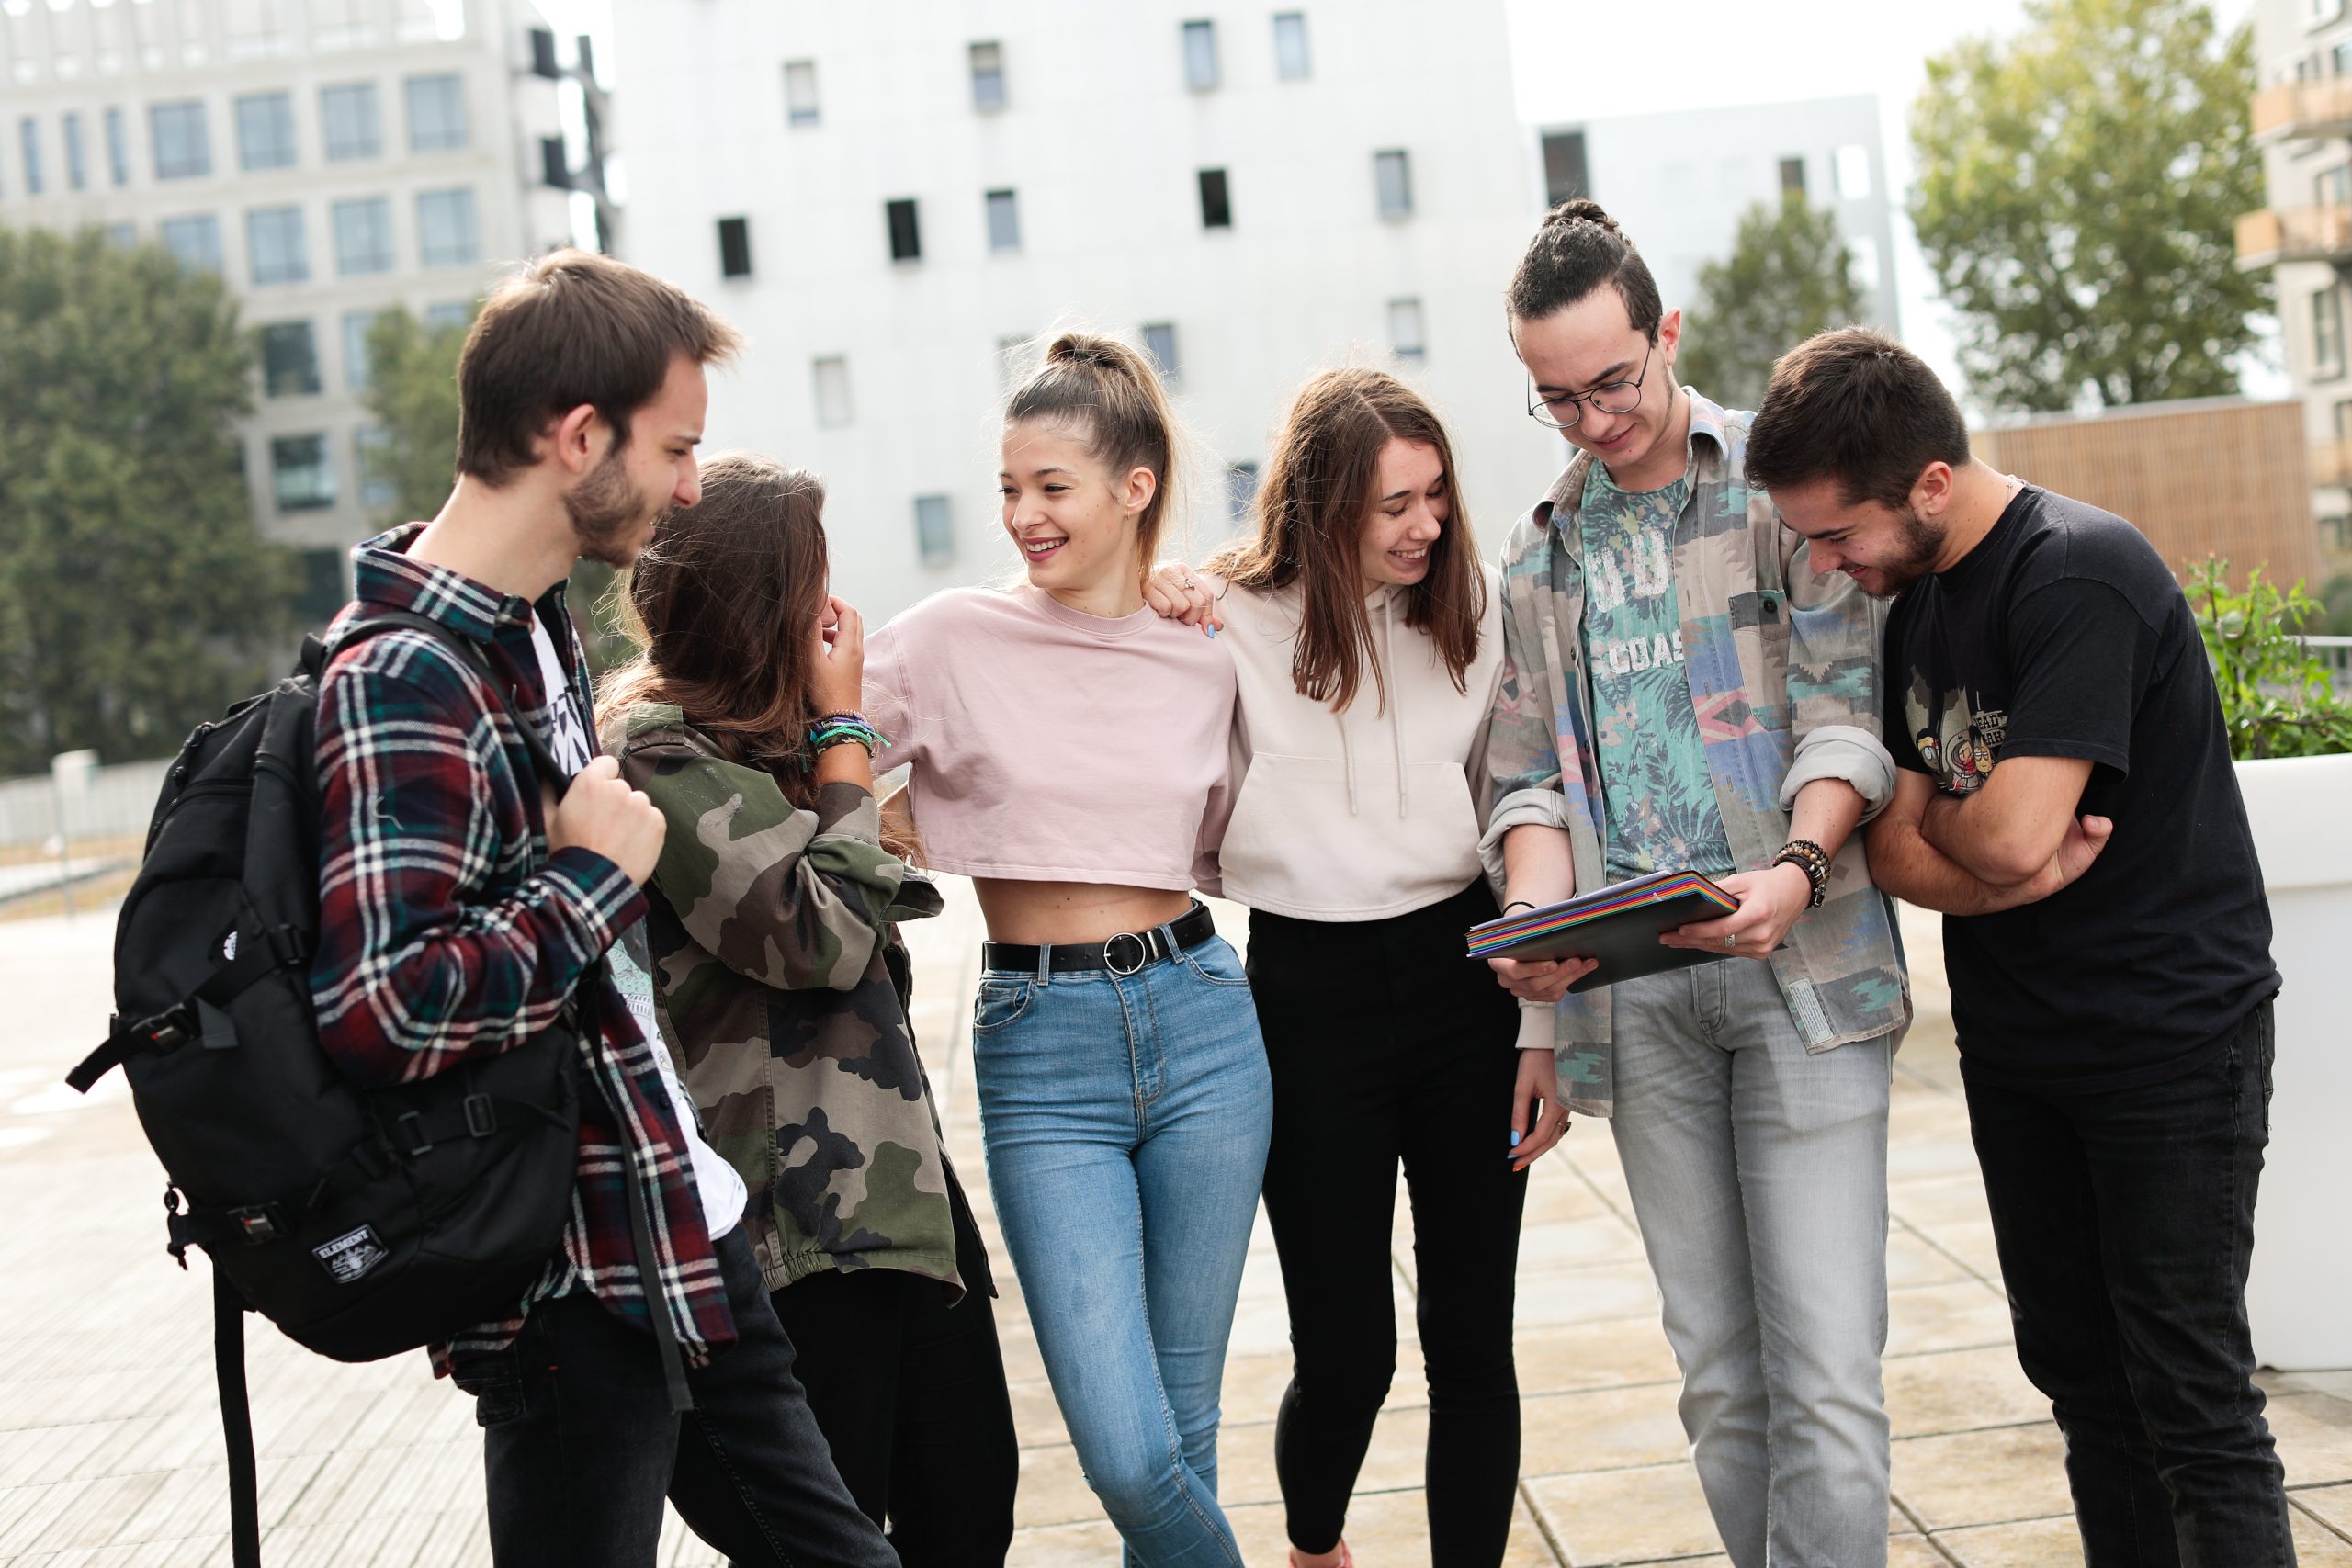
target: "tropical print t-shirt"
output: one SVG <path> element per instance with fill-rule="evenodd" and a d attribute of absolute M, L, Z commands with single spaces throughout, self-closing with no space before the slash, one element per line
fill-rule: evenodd
<path fill-rule="evenodd" d="M 1707 766 L 1686 672 L 1682 628 L 1671 565 L 1675 526 L 1689 491 L 1688 473 L 1658 491 L 1627 492 L 1611 482 L 1600 462 L 1589 466 L 1580 508 L 1587 576 L 1586 636 L 1597 758 L 1604 793 L 1607 875 L 1613 882 L 1663 869 L 1726 874 L 1735 866 Z"/>

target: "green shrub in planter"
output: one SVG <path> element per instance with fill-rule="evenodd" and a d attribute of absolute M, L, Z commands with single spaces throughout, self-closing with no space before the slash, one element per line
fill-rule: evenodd
<path fill-rule="evenodd" d="M 2241 591 L 2232 591 L 2227 582 L 2228 562 L 2211 558 L 2192 568 L 2187 594 L 2199 625 L 2221 698 L 2234 760 L 2308 756 L 2352 751 L 2352 707 L 2336 695 L 2324 663 L 2298 639 L 2298 629 L 2317 623 L 2322 609 L 2298 584 L 2283 591 L 2254 570 Z"/>

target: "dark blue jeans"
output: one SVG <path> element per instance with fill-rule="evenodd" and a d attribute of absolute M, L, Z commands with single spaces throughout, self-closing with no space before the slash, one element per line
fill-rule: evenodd
<path fill-rule="evenodd" d="M 2268 1568 L 2294 1563 L 2281 1467 L 2264 1417 L 2244 1302 L 2267 1123 L 2274 1044 L 2271 1004 L 2265 1002 L 2191 1071 L 2161 1082 L 2106 1092 L 2067 1093 L 1969 1076 L 1965 1089 L 2024 1372 L 2053 1402 L 2087 1568 Z"/>
<path fill-rule="evenodd" d="M 652 1568 L 666 1495 L 695 1534 L 741 1565 L 837 1565 L 841 1568 L 896 1568 L 898 1559 L 840 1479 L 793 1370 L 794 1350 L 778 1322 L 743 1230 L 740 1224 L 716 1243 L 739 1340 L 705 1368 L 687 1371 L 695 1408 L 682 1418 L 670 1406 L 655 1341 L 581 1292 L 537 1304 L 511 1352 L 512 1376 L 486 1382 L 478 1395 L 477 1417 L 484 1429 L 490 1531 L 497 1568 Z"/>

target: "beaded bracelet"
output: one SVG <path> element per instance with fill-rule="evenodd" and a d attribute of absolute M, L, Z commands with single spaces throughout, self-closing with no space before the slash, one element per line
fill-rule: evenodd
<path fill-rule="evenodd" d="M 1808 908 L 1819 908 L 1825 900 L 1832 866 L 1830 856 L 1817 843 L 1804 840 L 1791 840 L 1770 863 L 1775 867 L 1784 863 L 1797 864 L 1806 874 L 1811 890 Z"/>
<path fill-rule="evenodd" d="M 863 747 L 870 757 L 887 745 L 885 738 L 862 714 L 851 712 L 828 715 L 815 721 L 808 731 L 811 752 L 820 752 L 837 744 L 856 743 Z"/>

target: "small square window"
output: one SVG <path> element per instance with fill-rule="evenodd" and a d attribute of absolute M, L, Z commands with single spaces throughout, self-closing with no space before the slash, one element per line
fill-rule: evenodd
<path fill-rule="evenodd" d="M 331 212 L 338 275 L 344 276 L 373 276 L 392 271 L 396 264 L 389 197 L 371 197 L 333 203 Z"/>
<path fill-rule="evenodd" d="M 1216 88 L 1221 82 L 1214 21 L 1201 19 L 1182 22 L 1182 36 L 1186 83 L 1193 91 L 1205 91 Z"/>
<path fill-rule="evenodd" d="M 1275 13 L 1272 19 L 1278 79 L 1286 81 L 1306 80 L 1311 75 L 1306 23 L 1304 14 L 1299 12 Z"/>
<path fill-rule="evenodd" d="M 1008 102 L 1001 44 L 990 41 L 972 43 L 969 50 L 971 80 L 974 108 L 978 111 L 989 112 L 1002 109 Z"/>
<path fill-rule="evenodd" d="M 900 261 L 921 259 L 921 248 L 916 201 L 912 198 L 898 198 L 886 201 L 886 214 L 891 259 Z"/>
<path fill-rule="evenodd" d="M 259 330 L 265 395 L 272 398 L 319 393 L 322 388 L 314 334 L 311 322 L 306 321 L 266 324 Z"/>
<path fill-rule="evenodd" d="M 247 244 L 251 281 L 257 286 L 305 282 L 310 276 L 302 210 L 298 206 L 251 210 L 247 215 Z"/>
<path fill-rule="evenodd" d="M 956 556 L 949 497 L 943 495 L 927 495 L 915 498 L 915 519 L 919 554 L 922 566 L 938 569 L 952 563 Z"/>
<path fill-rule="evenodd" d="M 40 126 L 37 118 L 27 116 L 20 120 L 20 139 L 28 195 L 38 196 L 42 192 L 42 166 L 40 145 Z"/>
<path fill-rule="evenodd" d="M 1379 213 L 1385 219 L 1399 219 L 1411 216 L 1413 209 L 1413 197 L 1408 152 L 1402 151 L 1385 151 L 1374 153 L 1376 191 Z"/>
<path fill-rule="evenodd" d="M 991 252 L 1017 252 L 1022 244 L 1016 193 L 1009 189 L 986 192 L 985 201 L 989 243 Z"/>
<path fill-rule="evenodd" d="M 1171 385 L 1178 381 L 1181 374 L 1175 328 L 1171 323 L 1148 323 L 1142 328 L 1145 349 L 1164 380 Z"/>
<path fill-rule="evenodd" d="M 129 183 L 130 174 L 126 119 L 120 108 L 109 107 L 106 112 L 105 124 L 110 177 L 114 186 L 123 186 Z"/>
<path fill-rule="evenodd" d="M 2314 375 L 2331 377 L 2343 375 L 2345 368 L 2345 344 L 2341 293 L 2337 287 L 2316 291 L 2311 296 Z"/>
<path fill-rule="evenodd" d="M 436 334 L 446 330 L 467 331 L 470 326 L 476 307 L 471 301 L 451 301 L 429 305 L 423 319 L 428 333 Z"/>
<path fill-rule="evenodd" d="M 1227 169 L 1217 168 L 1198 170 L 1198 186 L 1203 227 L 1206 229 L 1230 229 L 1232 222 Z"/>
<path fill-rule="evenodd" d="M 270 443 L 274 496 L 279 512 L 297 512 L 332 508 L 335 499 L 334 472 L 326 437 L 322 434 L 273 438 Z"/>
<path fill-rule="evenodd" d="M 1387 308 L 1388 325 L 1392 352 L 1400 361 L 1421 362 L 1426 356 L 1422 305 L 1419 298 L 1401 298 L 1389 300 Z"/>
<path fill-rule="evenodd" d="M 158 226 L 158 239 L 186 270 L 221 272 L 224 266 L 219 220 L 211 214 L 164 220 Z"/>
<path fill-rule="evenodd" d="M 345 383 L 347 389 L 356 393 L 367 391 L 371 384 L 369 340 L 374 328 L 384 312 L 372 310 L 347 311 L 342 320 Z"/>
<path fill-rule="evenodd" d="M 324 158 L 331 163 L 379 158 L 382 151 L 378 88 L 372 82 L 324 86 L 321 91 L 321 109 Z"/>
<path fill-rule="evenodd" d="M 63 144 L 68 185 L 71 189 L 80 191 L 86 188 L 87 174 L 81 116 L 77 113 L 67 113 L 62 117 Z"/>
<path fill-rule="evenodd" d="M 820 427 L 836 428 L 849 425 L 854 418 L 845 357 L 823 356 L 812 361 L 817 423 Z"/>
<path fill-rule="evenodd" d="M 1548 133 L 1542 138 L 1542 152 L 1545 175 L 1547 206 L 1555 206 L 1566 200 L 1587 197 L 1590 194 L 1584 132 L 1580 130 Z"/>
<path fill-rule="evenodd" d="M 301 549 L 298 559 L 302 582 L 293 604 L 300 625 L 319 628 L 332 621 L 348 601 L 345 574 L 345 551 L 333 548 Z"/>
<path fill-rule="evenodd" d="M 405 85 L 411 152 L 424 152 L 464 150 L 469 143 L 469 130 L 462 76 L 454 73 L 407 78 Z"/>
<path fill-rule="evenodd" d="M 470 265 L 480 261 L 481 250 L 474 192 L 470 187 L 445 191 L 419 193 L 416 199 L 419 258 L 424 267 Z"/>
<path fill-rule="evenodd" d="M 246 172 L 292 167 L 298 160 L 290 95 L 280 92 L 241 96 L 234 101 L 241 165 Z"/>
<path fill-rule="evenodd" d="M 390 451 L 390 433 L 379 427 L 363 427 L 354 432 L 354 450 L 357 477 L 357 495 L 362 504 L 372 509 L 389 508 L 399 500 L 399 487 L 388 472 Z"/>
<path fill-rule="evenodd" d="M 787 125 L 794 127 L 814 126 L 820 122 L 820 107 L 815 63 L 810 61 L 787 62 L 784 68 Z"/>
<path fill-rule="evenodd" d="M 136 224 L 126 221 L 106 225 L 103 231 L 107 241 L 109 244 L 120 249 L 134 249 L 139 243 Z"/>
<path fill-rule="evenodd" d="M 201 177 L 211 174 L 208 130 L 204 105 L 199 101 L 152 105 L 150 114 L 153 143 L 153 173 L 158 180 Z"/>
<path fill-rule="evenodd" d="M 1805 161 L 1801 157 L 1784 157 L 1779 161 L 1780 186 L 1784 197 L 1791 194 L 1802 197 L 1806 194 Z"/>
<path fill-rule="evenodd" d="M 752 274 L 752 266 L 747 219 L 742 217 L 719 218 L 717 224 L 721 276 L 727 278 L 745 277 Z"/>

